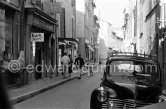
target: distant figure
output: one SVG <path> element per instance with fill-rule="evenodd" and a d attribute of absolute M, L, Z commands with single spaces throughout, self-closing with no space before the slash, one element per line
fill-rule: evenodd
<path fill-rule="evenodd" d="M 96 58 L 94 58 L 94 63 L 96 63 Z"/>
<path fill-rule="evenodd" d="M 103 64 L 102 63 L 101 59 L 99 62 L 99 65 Z"/>
<path fill-rule="evenodd" d="M 77 78 L 81 79 L 81 77 L 82 67 L 83 67 L 85 63 L 83 58 L 82 58 L 80 54 L 79 54 L 77 58 L 75 60 L 74 64 L 78 67 L 79 71 L 78 74 L 79 72 L 79 77 Z"/>
<path fill-rule="evenodd" d="M 68 57 L 66 52 L 65 51 L 63 58 L 62 56 L 61 62 L 63 66 L 63 72 L 64 78 L 67 78 L 68 70 L 68 65 L 70 62 L 70 58 Z"/>
<path fill-rule="evenodd" d="M 72 66 L 73 62 L 71 55 L 68 55 L 70 59 L 68 71 L 69 73 L 69 77 L 71 77 L 72 70 Z"/>

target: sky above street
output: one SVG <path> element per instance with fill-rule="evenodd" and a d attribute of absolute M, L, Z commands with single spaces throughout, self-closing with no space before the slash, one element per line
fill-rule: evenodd
<path fill-rule="evenodd" d="M 123 23 L 123 13 L 124 9 L 128 6 L 128 1 L 130 0 L 95 0 L 96 5 L 97 9 L 96 7 L 96 12 L 98 15 L 100 11 L 100 17 L 105 20 L 112 24 L 112 25 L 114 28 L 121 27 L 122 27 Z"/>

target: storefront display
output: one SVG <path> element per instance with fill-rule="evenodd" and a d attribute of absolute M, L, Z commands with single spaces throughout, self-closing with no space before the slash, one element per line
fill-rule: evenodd
<path fill-rule="evenodd" d="M 15 49 L 19 49 L 18 48 L 17 44 L 15 44 L 14 38 L 20 37 L 17 35 L 19 34 L 18 30 L 16 29 L 14 25 L 18 24 L 18 22 L 14 22 L 16 18 L 12 16 L 15 16 L 16 14 L 17 16 L 16 11 L 15 11 L 8 9 L 4 8 L 0 8 L 0 54 L 1 66 L 3 74 L 8 85 L 9 86 L 17 84 L 19 78 L 18 73 L 14 73 L 10 71 L 9 67 L 9 63 L 13 60 L 19 58 L 17 57 L 13 57 L 14 53 L 15 55 L 19 55 L 18 54 L 18 50 Z M 17 34 L 14 33 L 18 32 Z M 16 50 L 17 52 L 15 52 Z"/>
<path fill-rule="evenodd" d="M 10 61 L 12 58 L 12 18 L 10 18 L 9 13 L 6 11 L 2 9 L 0 9 L 0 14 L 1 12 L 0 17 L 0 32 L 1 30 L 0 35 L 0 50 L 2 54 L 2 59 L 5 61 Z"/>
<path fill-rule="evenodd" d="M 0 10 L 0 32 L 1 30 L 0 35 L 0 51 L 2 54 L 2 51 L 5 51 L 5 10 L 1 9 Z"/>

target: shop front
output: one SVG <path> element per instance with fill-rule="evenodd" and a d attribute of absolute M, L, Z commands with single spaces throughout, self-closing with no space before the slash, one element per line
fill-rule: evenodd
<path fill-rule="evenodd" d="M 34 70 L 30 73 L 29 78 L 30 80 L 35 79 L 40 79 L 44 77 L 52 77 L 53 73 L 55 73 L 55 70 L 53 69 L 49 69 L 50 67 L 55 68 L 56 58 L 56 37 L 55 33 L 56 27 L 56 20 L 51 17 L 47 14 L 40 10 L 36 8 L 26 8 L 26 42 L 25 40 L 26 48 L 25 50 L 26 54 L 25 58 L 26 62 L 26 66 L 31 65 L 33 65 Z"/>
<path fill-rule="evenodd" d="M 20 32 L 20 11 L 19 7 L 20 5 L 18 1 L 17 2 L 11 1 L 13 2 L 9 3 L 5 1 L 0 1 L 0 64 L 2 65 L 3 69 L 3 71 L 1 71 L 5 77 L 6 83 L 7 81 L 8 86 L 12 86 L 17 84 L 17 81 L 18 77 L 16 73 L 13 73 L 11 72 L 7 69 L 10 61 L 13 60 L 18 59 L 20 50 L 19 48 L 21 45 L 19 44 Z"/>
<path fill-rule="evenodd" d="M 59 50 L 60 52 L 59 61 L 62 56 L 63 56 L 64 52 L 66 52 L 69 56 L 70 54 L 73 60 L 77 55 L 78 43 L 78 41 L 76 39 L 72 38 L 58 38 L 59 44 Z"/>

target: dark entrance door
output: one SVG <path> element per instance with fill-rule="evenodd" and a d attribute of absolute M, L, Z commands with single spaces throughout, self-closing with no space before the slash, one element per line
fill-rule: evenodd
<path fill-rule="evenodd" d="M 35 57 L 35 67 L 36 65 L 35 74 L 35 79 L 41 79 L 42 75 L 42 42 L 36 42 L 36 46 Z"/>

